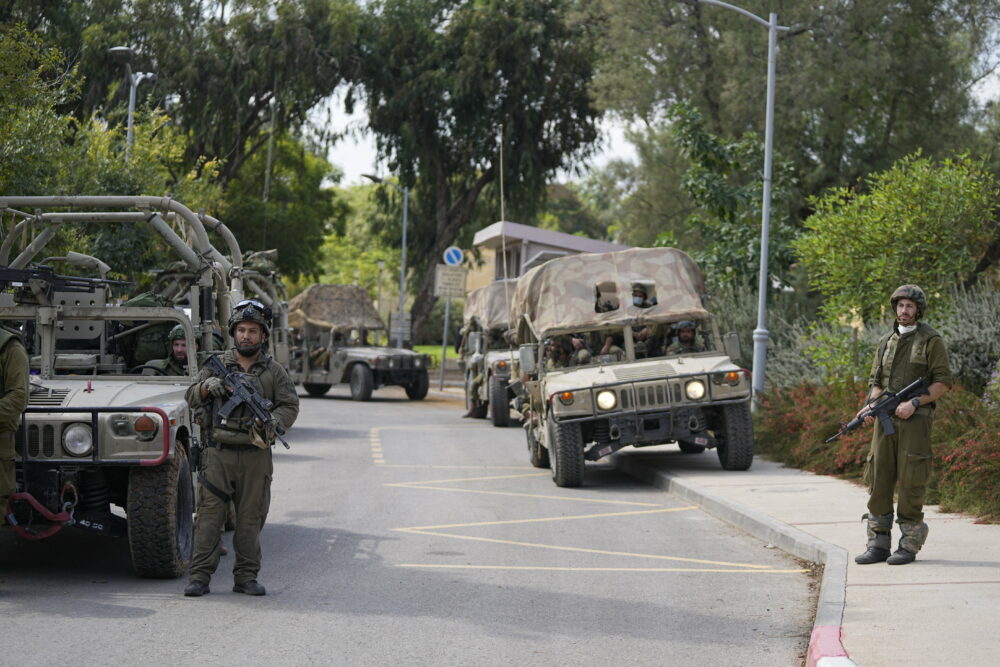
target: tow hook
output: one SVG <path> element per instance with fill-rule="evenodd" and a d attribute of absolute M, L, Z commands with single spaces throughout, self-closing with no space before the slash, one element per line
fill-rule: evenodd
<path fill-rule="evenodd" d="M 78 491 L 72 483 L 66 481 L 60 493 L 60 501 L 61 511 L 57 513 L 52 512 L 38 501 L 32 494 L 25 492 L 14 493 L 9 498 L 5 509 L 7 521 L 17 534 L 25 539 L 34 541 L 44 539 L 53 535 L 65 526 L 72 526 L 75 522 L 73 516 L 75 508 L 78 502 Z M 13 510 L 13 503 L 18 502 L 26 502 L 50 524 L 44 529 L 36 531 L 32 528 L 33 520 L 24 525 L 18 523 Z M 73 500 L 66 499 L 70 492 Z"/>

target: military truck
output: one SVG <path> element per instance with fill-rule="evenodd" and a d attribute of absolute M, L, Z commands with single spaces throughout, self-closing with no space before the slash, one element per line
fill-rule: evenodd
<path fill-rule="evenodd" d="M 512 377 L 516 378 L 517 356 L 507 335 L 510 325 L 510 300 L 515 291 L 517 283 L 516 279 L 494 281 L 469 293 L 465 301 L 462 327 L 458 346 L 459 366 L 464 372 L 465 403 L 468 416 L 479 418 L 490 417 L 494 426 L 503 427 L 508 426 L 510 421 L 510 403 L 515 397 L 509 385 Z"/>
<path fill-rule="evenodd" d="M 199 217 L 173 199 L 152 197 L 0 197 L 0 211 L 20 219 L 0 247 L 0 323 L 19 333 L 29 352 L 30 372 L 29 405 L 16 439 L 16 492 L 5 511 L 12 528 L 25 539 L 42 539 L 68 527 L 128 539 L 134 570 L 142 577 L 178 577 L 187 567 L 193 547 L 193 499 L 192 476 L 200 430 L 183 395 L 197 373 L 196 355 L 190 354 L 184 376 L 163 376 L 164 370 L 145 365 L 134 351 L 150 328 L 182 326 L 189 350 L 196 350 L 195 323 L 203 351 L 211 349 L 212 333 L 231 303 L 241 298 L 240 268 L 229 263 L 210 242 Z M 63 275 L 32 261 L 63 226 L 74 224 L 147 224 L 184 263 L 189 280 L 176 283 L 165 304 L 130 306 L 116 280 Z M 84 255 L 71 253 L 46 261 L 69 260 L 81 271 L 89 266 Z M 90 257 L 100 273 L 108 273 L 104 263 Z M 10 259 L 20 240 L 32 240 Z M 140 374 L 151 367 L 155 375 Z"/>
<path fill-rule="evenodd" d="M 371 336 L 386 328 L 365 289 L 353 285 L 315 284 L 290 300 L 288 318 L 293 344 L 291 377 L 312 397 L 322 397 L 335 384 L 349 384 L 352 400 L 369 401 L 374 389 L 392 385 L 402 386 L 410 400 L 422 400 L 429 390 L 429 356 L 406 349 L 372 345 Z"/>
<path fill-rule="evenodd" d="M 639 447 L 676 442 L 686 454 L 714 448 L 725 470 L 747 470 L 754 456 L 754 438 L 750 409 L 750 373 L 733 362 L 741 356 L 736 334 L 720 336 L 716 320 L 706 308 L 702 273 L 693 259 L 675 248 L 636 248 L 618 252 L 576 255 L 553 259 L 520 277 L 513 303 L 522 373 L 529 377 L 525 385 L 530 404 L 525 425 L 530 462 L 537 467 L 551 467 L 554 482 L 561 487 L 579 486 L 583 481 L 586 461 L 595 461 L 629 445 Z M 681 344 L 684 329 L 695 331 L 694 343 Z"/>

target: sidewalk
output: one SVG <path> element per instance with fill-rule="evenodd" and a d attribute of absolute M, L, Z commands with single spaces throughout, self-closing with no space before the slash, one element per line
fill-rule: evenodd
<path fill-rule="evenodd" d="M 703 509 L 796 556 L 825 564 L 824 572 L 807 664 L 825 667 L 856 664 L 868 667 L 891 665 L 985 667 L 1000 664 L 1000 637 L 995 616 L 1000 608 L 1000 525 L 979 525 L 960 515 L 941 513 L 933 506 L 924 509 L 931 534 L 915 563 L 902 566 L 854 564 L 853 557 L 865 549 L 866 536 L 861 516 L 866 510 L 867 493 L 856 484 L 789 468 L 757 457 L 749 472 L 723 472 L 714 451 L 685 456 L 674 445 L 621 451 L 611 459 L 621 469 L 641 479 L 701 505 Z M 899 530 L 894 525 L 893 550 L 898 546 Z"/>

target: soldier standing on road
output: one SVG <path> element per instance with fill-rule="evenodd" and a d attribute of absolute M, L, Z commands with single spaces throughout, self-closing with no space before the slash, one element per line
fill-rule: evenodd
<path fill-rule="evenodd" d="M 870 378 L 870 401 L 886 391 L 897 392 L 922 377 L 929 383 L 928 393 L 898 406 L 892 418 L 896 433 L 885 436 L 880 422 L 876 424 L 865 468 L 865 479 L 869 489 L 867 521 L 867 550 L 854 559 L 859 565 L 885 561 L 893 565 L 912 563 L 927 538 L 928 529 L 922 509 L 931 463 L 931 430 L 935 401 L 949 389 L 952 381 L 945 344 L 938 333 L 921 320 L 926 308 L 926 295 L 917 285 L 903 285 L 893 292 L 890 302 L 896 316 L 893 330 L 880 341 L 873 363 Z M 897 519 L 902 534 L 898 549 L 890 555 L 894 491 L 898 483 Z M 876 420 L 869 416 L 864 423 L 869 425 Z"/>
<path fill-rule="evenodd" d="M 8 499 L 15 491 L 15 434 L 20 426 L 22 415 L 27 405 L 28 391 L 29 362 L 25 346 L 18 335 L 4 328 L 0 328 L 0 380 L 3 392 L 0 398 L 0 511 L 3 515 L 0 519 L 0 525 L 4 524 Z"/>
<path fill-rule="evenodd" d="M 217 418 L 219 408 L 231 393 L 222 380 L 204 368 L 187 391 L 187 400 L 196 409 L 211 400 L 213 418 L 206 441 L 203 470 L 199 480 L 208 492 L 203 494 L 204 504 L 199 508 L 195 525 L 194 552 L 184 595 L 196 597 L 209 593 L 209 580 L 217 567 L 221 553 L 217 547 L 230 499 L 235 506 L 236 522 L 233 543 L 235 554 L 233 591 L 250 595 L 265 595 L 265 587 L 256 581 L 261 563 L 260 535 L 269 509 L 271 479 L 273 471 L 271 451 L 275 435 L 255 421 L 245 406 L 237 407 L 224 425 Z M 284 369 L 263 350 L 268 338 L 271 317 L 270 310 L 258 301 L 246 300 L 236 304 L 229 321 L 229 332 L 236 346 L 222 354 L 222 363 L 231 371 L 245 374 L 261 395 L 273 403 L 272 413 L 286 430 L 293 424 L 298 414 L 299 402 L 294 385 Z"/>

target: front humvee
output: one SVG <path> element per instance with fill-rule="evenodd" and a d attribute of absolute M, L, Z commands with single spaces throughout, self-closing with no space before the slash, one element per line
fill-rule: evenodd
<path fill-rule="evenodd" d="M 513 302 L 529 404 L 525 424 L 530 460 L 537 467 L 551 466 L 553 479 L 558 486 L 577 486 L 582 484 L 586 460 L 595 461 L 628 445 L 645 446 L 676 442 L 686 454 L 715 448 L 724 470 L 747 470 L 753 462 L 754 442 L 751 418 L 749 373 L 732 362 L 739 354 L 734 335 L 720 336 L 713 316 L 704 308 L 704 286 L 699 268 L 684 252 L 670 248 L 635 249 L 611 253 L 576 255 L 552 260 L 522 276 Z M 678 322 L 693 323 L 697 331 L 695 350 L 677 345 Z M 633 290 L 640 286 L 646 297 L 633 302 Z"/>

